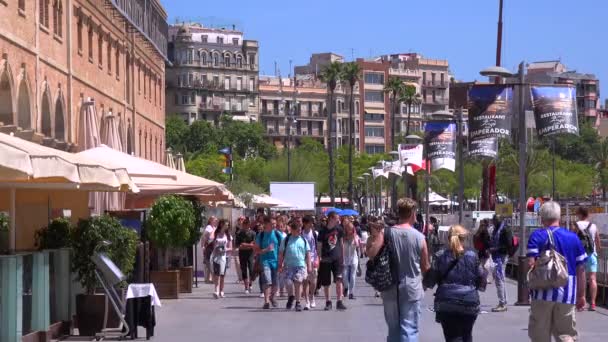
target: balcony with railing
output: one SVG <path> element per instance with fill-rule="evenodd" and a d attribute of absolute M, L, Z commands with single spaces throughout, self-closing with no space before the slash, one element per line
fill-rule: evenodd
<path fill-rule="evenodd" d="M 394 68 L 390 68 L 389 71 L 389 75 L 394 76 L 418 78 L 421 76 L 421 71 L 418 69 L 410 69 Z"/>
<path fill-rule="evenodd" d="M 447 88 L 450 82 L 438 80 L 425 80 L 421 83 L 424 87 L 433 88 Z"/>

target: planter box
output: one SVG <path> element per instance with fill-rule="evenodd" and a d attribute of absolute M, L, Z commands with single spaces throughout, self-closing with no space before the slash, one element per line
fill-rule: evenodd
<path fill-rule="evenodd" d="M 179 293 L 192 293 L 193 279 L 193 269 L 192 265 L 187 267 L 183 267 L 179 269 L 180 275 L 179 273 L 180 287 Z"/>
<path fill-rule="evenodd" d="M 180 271 L 176 270 L 169 271 L 150 271 L 150 280 L 154 285 L 158 295 L 162 299 L 179 299 L 180 279 Z"/>

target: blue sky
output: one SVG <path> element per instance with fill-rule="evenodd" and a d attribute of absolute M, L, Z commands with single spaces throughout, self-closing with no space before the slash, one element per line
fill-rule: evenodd
<path fill-rule="evenodd" d="M 284 76 L 288 73 L 290 60 L 296 65 L 306 64 L 311 53 L 332 51 L 343 55 L 349 60 L 353 57 L 367 57 L 384 53 L 417 52 L 432 58 L 448 59 L 453 73 L 460 80 L 483 79 L 477 71 L 495 63 L 495 55 L 498 0 L 377 0 L 373 1 L 351 0 L 242 0 L 220 1 L 182 0 L 160 0 L 168 12 L 170 24 L 180 20 L 212 23 L 229 27 L 233 24 L 245 32 L 245 38 L 260 41 L 261 74 L 273 74 L 276 60 Z M 595 74 L 601 81 L 601 99 L 608 97 L 608 0 L 504 0 L 503 66 L 515 71 L 520 60 L 533 61 L 561 59 L 570 69 Z"/>

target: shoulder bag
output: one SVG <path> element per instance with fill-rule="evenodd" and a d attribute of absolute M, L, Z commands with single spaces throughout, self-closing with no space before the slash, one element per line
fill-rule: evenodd
<path fill-rule="evenodd" d="M 392 264 L 393 244 L 391 230 L 391 228 L 384 228 L 384 243 L 378 255 L 368 261 L 365 276 L 365 281 L 369 284 L 376 290 L 380 292 L 384 292 L 399 282 L 393 270 Z"/>
<path fill-rule="evenodd" d="M 542 251 L 540 255 L 536 260 L 535 264 L 532 266 L 527 275 L 528 284 L 530 289 L 543 289 L 559 288 L 565 286 L 568 282 L 568 274 L 567 261 L 564 256 L 555 250 L 553 232 L 550 227 L 547 229 L 548 237 L 548 248 Z"/>

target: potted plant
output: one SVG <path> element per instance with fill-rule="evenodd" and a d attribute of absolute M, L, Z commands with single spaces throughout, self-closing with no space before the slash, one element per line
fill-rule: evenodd
<path fill-rule="evenodd" d="M 0 212 L 0 253 L 8 251 L 9 247 L 9 236 L 10 224 L 8 215 L 3 212 Z"/>
<path fill-rule="evenodd" d="M 51 221 L 47 227 L 44 227 L 35 232 L 35 244 L 39 250 L 52 249 L 59 249 L 69 247 L 70 243 L 70 238 L 73 227 L 69 219 L 65 218 L 56 218 Z"/>
<path fill-rule="evenodd" d="M 167 195 L 159 197 L 150 210 L 150 214 L 146 224 L 146 231 L 148 237 L 158 250 L 160 258 L 159 263 L 159 270 L 150 272 L 151 280 L 154 284 L 158 294 L 161 298 L 178 299 L 180 286 L 179 276 L 179 270 L 169 270 L 169 250 L 172 248 L 182 248 L 190 239 L 190 233 L 195 223 L 195 218 L 193 206 L 190 202 L 181 197 L 173 195 Z"/>
<path fill-rule="evenodd" d="M 204 208 L 196 198 L 192 197 L 185 197 L 193 206 L 195 218 L 195 223 L 190 227 L 189 238 L 181 249 L 179 261 L 180 281 L 180 293 L 191 293 L 193 285 L 193 275 L 194 271 L 193 264 L 194 257 L 193 254 L 196 250 L 196 246 L 200 240 L 202 234 L 199 228 L 203 223 L 203 218 Z"/>
<path fill-rule="evenodd" d="M 132 230 L 123 227 L 116 218 L 104 215 L 79 221 L 78 225 L 72 232 L 70 242 L 73 251 L 72 260 L 72 269 L 81 285 L 85 289 L 85 293 L 76 296 L 76 319 L 80 336 L 93 336 L 103 328 L 104 314 L 106 307 L 105 294 L 97 294 L 96 290 L 99 284 L 95 274 L 96 267 L 90 258 L 96 252 L 105 252 L 109 257 L 126 276 L 134 269 L 136 246 L 138 239 L 137 234 Z M 107 246 L 101 243 L 104 241 L 110 242 Z"/>

